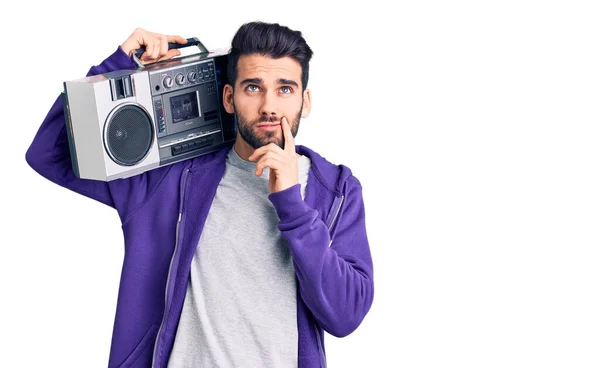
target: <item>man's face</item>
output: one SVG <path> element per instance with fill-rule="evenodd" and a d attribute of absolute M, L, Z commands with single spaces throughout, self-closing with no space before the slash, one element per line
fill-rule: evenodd
<path fill-rule="evenodd" d="M 255 149 L 273 142 L 283 148 L 284 144 L 282 129 L 280 123 L 282 117 L 287 117 L 294 137 L 297 133 L 301 117 L 307 117 L 310 110 L 310 95 L 308 90 L 302 93 L 301 76 L 301 64 L 289 57 L 276 59 L 254 54 L 240 56 L 237 67 L 237 79 L 234 94 L 230 86 L 226 86 L 225 93 L 225 106 L 228 112 L 236 114 L 238 122 L 239 140 L 241 138 Z"/>

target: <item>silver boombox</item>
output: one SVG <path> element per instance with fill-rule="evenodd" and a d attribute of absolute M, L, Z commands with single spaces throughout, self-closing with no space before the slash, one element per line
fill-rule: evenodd
<path fill-rule="evenodd" d="M 137 50 L 133 58 L 138 65 L 138 69 L 122 70 L 65 82 L 62 95 L 73 170 L 79 178 L 107 181 L 129 177 L 153 169 L 218 150 L 233 143 L 237 134 L 234 116 L 225 111 L 222 100 L 223 88 L 227 82 L 227 50 L 208 51 L 197 38 L 189 38 L 187 44 L 169 44 L 169 48 L 198 46 L 200 52 L 192 55 L 144 65 L 138 60 L 145 49 Z"/>

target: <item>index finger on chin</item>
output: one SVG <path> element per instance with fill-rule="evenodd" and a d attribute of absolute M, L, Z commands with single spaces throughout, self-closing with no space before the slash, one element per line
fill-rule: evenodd
<path fill-rule="evenodd" d="M 287 118 L 283 117 L 281 122 L 284 138 L 284 150 L 290 152 L 295 152 L 295 141 Z"/>

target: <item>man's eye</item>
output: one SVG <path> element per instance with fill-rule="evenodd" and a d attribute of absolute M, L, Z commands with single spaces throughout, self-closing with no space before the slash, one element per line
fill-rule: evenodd
<path fill-rule="evenodd" d="M 292 93 L 292 89 L 289 87 L 285 86 L 281 88 L 281 92 L 285 94 L 287 94 Z"/>
<path fill-rule="evenodd" d="M 259 89 L 259 87 L 255 85 L 248 85 L 247 88 L 248 91 L 253 92 L 258 91 Z"/>

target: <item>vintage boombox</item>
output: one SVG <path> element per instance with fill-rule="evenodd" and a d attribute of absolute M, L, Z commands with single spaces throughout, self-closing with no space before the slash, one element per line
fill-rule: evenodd
<path fill-rule="evenodd" d="M 187 45 L 169 44 L 169 48 L 196 46 L 201 50 L 197 53 L 175 59 L 143 65 L 139 59 L 144 49 L 137 50 L 133 58 L 138 65 L 137 69 L 122 70 L 65 82 L 62 96 L 73 170 L 79 178 L 107 181 L 133 176 L 153 169 L 218 150 L 233 143 L 237 134 L 234 116 L 226 112 L 222 104 L 223 88 L 227 82 L 227 50 L 208 51 L 197 38 L 189 38 Z"/>

